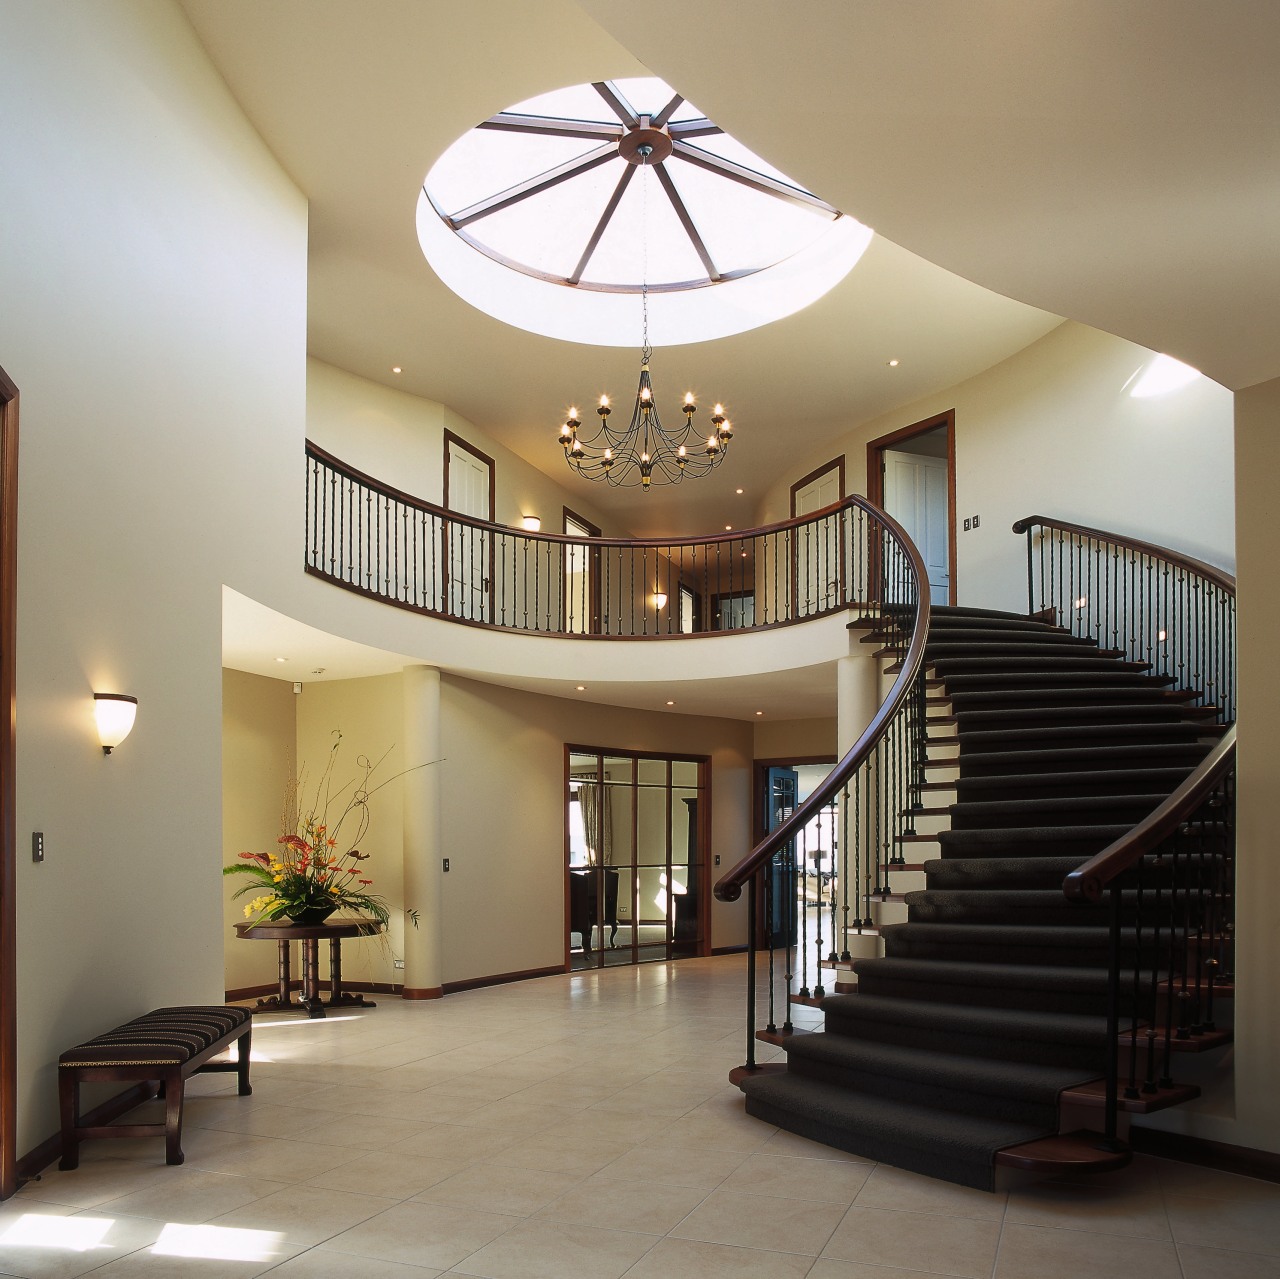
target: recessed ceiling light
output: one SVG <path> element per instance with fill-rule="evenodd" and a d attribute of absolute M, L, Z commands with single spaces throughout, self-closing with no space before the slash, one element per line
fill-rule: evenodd
<path fill-rule="evenodd" d="M 896 358 L 887 361 L 888 367 L 895 367 L 899 366 L 900 361 Z"/>
<path fill-rule="evenodd" d="M 396 374 L 401 374 L 402 370 L 401 366 L 393 366 L 391 371 Z"/>
<path fill-rule="evenodd" d="M 582 685 L 576 686 L 576 691 L 586 691 L 586 686 Z"/>
<path fill-rule="evenodd" d="M 736 494 L 741 495 L 744 493 L 744 489 L 740 487 L 735 490 Z"/>
<path fill-rule="evenodd" d="M 730 524 L 726 524 L 725 526 L 725 530 L 727 531 L 731 531 L 732 529 L 732 525 Z"/>
<path fill-rule="evenodd" d="M 674 700 L 667 700 L 666 705 L 670 707 L 676 704 Z"/>
<path fill-rule="evenodd" d="M 283 663 L 289 660 L 285 657 L 281 656 L 276 656 L 275 661 L 279 663 Z"/>
<path fill-rule="evenodd" d="M 755 712 L 756 716 L 763 716 L 764 713 L 763 710 L 758 710 Z"/>

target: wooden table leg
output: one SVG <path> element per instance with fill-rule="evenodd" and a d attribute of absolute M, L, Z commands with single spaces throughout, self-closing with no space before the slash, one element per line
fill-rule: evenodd
<path fill-rule="evenodd" d="M 272 997 L 261 998 L 257 1001 L 256 1010 L 263 1012 L 286 1010 L 299 1006 L 292 1000 L 290 991 L 291 979 L 291 964 L 288 940 L 281 939 L 277 941 L 278 951 L 278 993 Z"/>
<path fill-rule="evenodd" d="M 365 999 L 362 995 L 341 991 L 341 957 L 340 952 L 341 938 L 333 937 L 329 939 L 330 953 L 331 992 L 329 1002 L 330 1007 L 343 1006 L 376 1007 L 376 1003 Z"/>
<path fill-rule="evenodd" d="M 310 1018 L 325 1018 L 324 1006 L 319 994 L 318 957 L 318 939 L 313 937 L 301 941 L 303 956 L 302 994 L 301 1004 L 307 1011 Z"/>

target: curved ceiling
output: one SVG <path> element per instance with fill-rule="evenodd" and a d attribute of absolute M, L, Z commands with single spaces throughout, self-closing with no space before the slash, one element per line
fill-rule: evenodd
<path fill-rule="evenodd" d="M 689 494 L 688 485 L 649 493 L 587 484 L 568 472 L 555 436 L 568 406 L 605 393 L 630 394 L 637 376 L 638 350 L 615 350 L 550 340 L 505 325 L 463 303 L 430 271 L 418 245 L 414 214 L 423 175 L 462 132 L 511 103 L 569 84 L 649 74 L 629 44 L 615 39 L 571 0 L 378 0 L 181 0 L 194 28 L 251 121 L 310 202 L 309 351 L 318 358 L 373 380 L 443 402 L 572 490 L 577 486 L 635 534 L 695 533 L 749 521 L 763 488 L 855 424 L 962 381 L 1027 346 L 1060 322 L 1059 317 L 982 289 L 878 236 L 842 284 L 801 312 L 765 328 L 706 343 L 655 350 L 654 393 L 675 406 L 686 389 L 724 401 L 736 425 L 733 459 Z M 805 87 L 806 72 L 784 73 L 786 46 L 756 68 L 731 68 L 708 35 L 695 64 L 680 70 L 672 86 L 702 104 L 719 78 L 740 78 L 774 109 Z M 851 187 L 848 141 L 817 119 L 807 130 L 827 148 L 821 167 L 807 154 L 804 180 L 826 196 L 828 185 Z M 671 31 L 701 28 L 706 6 L 686 6 Z M 767 142 L 760 153 L 785 171 L 789 162 Z"/>
<path fill-rule="evenodd" d="M 1235 390 L 1280 376 L 1280 113 L 1274 80 L 1280 60 L 1280 6 L 1269 0 L 1070 0 L 1063 4 L 1020 0 L 807 0 L 801 11 L 769 0 L 690 5 L 680 0 L 649 0 L 641 24 L 628 0 L 581 0 L 583 7 L 669 83 L 690 85 L 701 108 L 742 141 L 876 230 L 930 260 L 999 292 L 1171 354 Z M 769 87 L 770 110 L 758 110 L 762 84 Z M 831 165 L 832 139 L 838 139 L 839 165 Z"/>

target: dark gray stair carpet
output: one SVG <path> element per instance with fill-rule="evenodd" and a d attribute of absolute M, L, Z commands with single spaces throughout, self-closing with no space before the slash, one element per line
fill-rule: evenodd
<path fill-rule="evenodd" d="M 1062 892 L 1062 879 L 1154 811 L 1206 755 L 1211 745 L 1193 709 L 1199 690 L 1176 688 L 1172 679 L 1038 620 L 986 610 L 936 607 L 926 657 L 954 711 L 958 774 L 948 830 L 897 845 L 910 861 L 935 845 L 942 854 L 924 861 L 926 888 L 904 894 L 909 921 L 881 926 L 884 957 L 854 961 L 859 991 L 823 999 L 824 1030 L 788 1041 L 788 1070 L 744 1080 L 748 1113 L 805 1136 L 872 1159 L 968 1185 L 991 1188 L 996 1150 L 1057 1132 L 1057 1098 L 1062 1089 L 1102 1075 L 1107 1052 L 1105 1015 L 1110 941 L 1106 908 L 1072 903 Z M 1146 894 L 1141 929 L 1133 918 L 1136 897 L 1122 892 L 1121 952 L 1124 959 L 1155 959 L 1170 943 L 1167 897 Z M 1149 858 L 1142 871 L 1149 886 L 1167 878 L 1168 867 Z M 951 725 L 935 724 L 934 737 L 948 736 Z"/>

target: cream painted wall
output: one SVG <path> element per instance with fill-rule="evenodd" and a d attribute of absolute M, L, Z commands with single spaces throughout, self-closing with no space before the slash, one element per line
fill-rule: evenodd
<path fill-rule="evenodd" d="M 274 851 L 276 837 L 280 834 L 285 788 L 295 766 L 295 695 L 290 682 L 224 669 L 222 673 L 222 836 L 224 865 L 235 864 L 242 851 Z M 247 942 L 236 937 L 233 925 L 244 921 L 244 904 L 258 894 L 253 891 L 234 901 L 231 895 L 250 880 L 246 876 L 224 878 L 224 944 L 225 986 L 227 991 L 272 984 L 277 976 L 276 947 L 261 941 Z"/>
<path fill-rule="evenodd" d="M 0 79 L 0 171 L 5 189 L 0 272 L 0 362 L 20 388 L 16 826 L 22 847 L 33 829 L 46 833 L 47 861 L 18 858 L 18 1150 L 28 1150 L 57 1129 L 56 1058 L 63 1049 L 124 1019 L 165 1004 L 221 1001 L 224 986 L 221 863 L 221 586 L 225 579 L 254 595 L 264 572 L 297 557 L 305 399 L 306 207 L 210 65 L 177 5 L 155 0 L 62 0 L 56 5 L 0 0 L 5 67 Z M 140 705 L 134 734 L 105 759 L 92 729 L 93 690 L 135 693 Z"/>
<path fill-rule="evenodd" d="M 957 520 L 978 513 L 981 527 L 957 535 L 959 601 L 964 604 L 1026 610 L 1025 540 L 1010 533 L 1014 520 L 1036 513 L 1137 536 L 1230 568 L 1235 555 L 1231 392 L 1205 378 L 1164 396 L 1135 400 L 1128 386 L 1154 356 L 1140 346 L 1073 322 L 1066 322 L 1027 348 L 976 377 L 851 429 L 844 441 L 798 456 L 790 472 L 769 490 L 757 515 L 762 523 L 788 516 L 790 484 L 844 450 L 847 491 L 866 493 L 866 442 L 953 408 L 956 416 Z"/>
<path fill-rule="evenodd" d="M 450 431 L 494 459 L 496 522 L 519 528 L 523 514 L 540 516 L 543 532 L 562 533 L 563 509 L 566 505 L 604 530 L 606 536 L 625 536 L 627 532 L 577 492 L 569 492 L 444 405 L 376 384 L 314 359 L 308 359 L 308 435 L 312 441 L 350 465 L 409 494 L 437 504 L 443 501 L 444 430 Z"/>
<path fill-rule="evenodd" d="M 1280 379 L 1236 393 L 1236 486 L 1239 557 L 1238 580 L 1238 723 L 1236 1005 L 1235 1091 L 1233 1120 L 1192 1121 L 1197 1135 L 1280 1153 L 1280 1099 L 1276 1087 L 1276 1063 L 1280 1058 L 1280 1014 L 1275 991 L 1275 974 L 1280 968 L 1280 931 L 1276 925 L 1276 906 L 1280 899 L 1280 860 L 1276 847 L 1274 799 L 1276 788 L 1275 726 L 1280 720 L 1280 682 L 1276 676 L 1276 638 L 1280 631 L 1280 596 L 1276 588 L 1276 556 L 1280 551 L 1280 533 L 1276 515 L 1276 478 L 1280 473 Z"/>
<path fill-rule="evenodd" d="M 711 755 L 712 852 L 727 867 L 748 851 L 752 726 L 737 721 L 658 714 L 528 694 L 446 675 L 442 682 L 444 839 L 452 870 L 443 879 L 445 981 L 453 981 L 500 973 L 562 966 L 564 959 L 564 891 L 563 802 L 565 745 Z M 745 943 L 745 904 L 712 902 L 712 943 L 717 947 Z"/>
<path fill-rule="evenodd" d="M 837 757 L 837 720 L 832 717 L 807 720 L 773 721 L 761 720 L 754 725 L 754 759 L 776 759 L 810 757 Z"/>
<path fill-rule="evenodd" d="M 402 677 L 398 674 L 379 677 L 306 683 L 297 698 L 297 755 L 300 773 L 306 783 L 299 789 L 306 811 L 324 804 L 317 798 L 319 780 L 335 740 L 334 731 L 342 733 L 333 771 L 329 817 L 331 821 L 340 815 L 352 790 L 343 786 L 362 777 L 361 757 L 378 764 L 370 779 L 369 828 L 358 848 L 371 856 L 364 866 L 373 883 L 369 891 L 384 897 L 392 916 L 384 938 L 356 939 L 342 943 L 343 979 L 399 985 L 404 977 L 393 964 L 404 955 L 403 832 L 402 786 L 398 776 L 404 768 L 423 761 L 406 761 L 399 744 L 403 733 Z M 328 955 L 322 957 L 322 975 L 327 975 Z"/>

